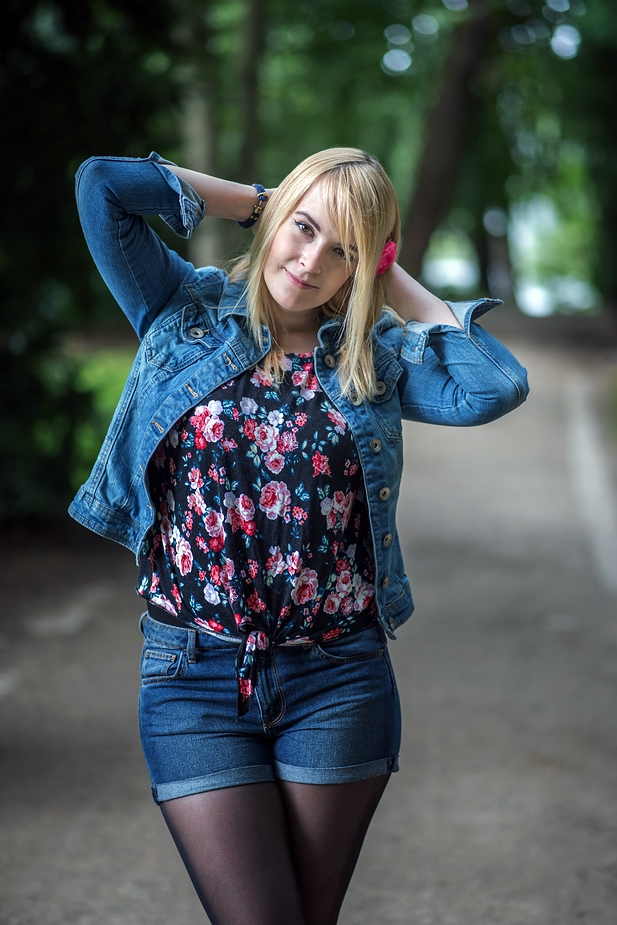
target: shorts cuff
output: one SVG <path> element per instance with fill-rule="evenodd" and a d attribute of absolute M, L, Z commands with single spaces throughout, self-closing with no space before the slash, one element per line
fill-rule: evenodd
<path fill-rule="evenodd" d="M 155 802 L 159 803 L 189 795 L 202 792 L 247 784 L 266 782 L 274 782 L 276 779 L 270 764 L 229 769 L 203 776 L 180 781 L 174 781 L 152 785 L 152 795 Z"/>
<path fill-rule="evenodd" d="M 277 778 L 292 782 L 314 784 L 347 783 L 376 777 L 399 771 L 398 756 L 390 757 L 347 767 L 317 768 L 292 766 L 274 760 L 274 767 Z"/>

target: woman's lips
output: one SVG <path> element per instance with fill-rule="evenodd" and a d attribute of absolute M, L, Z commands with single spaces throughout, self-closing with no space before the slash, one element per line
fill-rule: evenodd
<path fill-rule="evenodd" d="M 307 283 L 298 278 L 284 267 L 285 272 L 293 285 L 300 289 L 306 290 L 310 289 L 314 289 L 319 288 Z"/>

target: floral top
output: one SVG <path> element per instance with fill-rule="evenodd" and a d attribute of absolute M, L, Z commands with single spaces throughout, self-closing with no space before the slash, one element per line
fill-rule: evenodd
<path fill-rule="evenodd" d="M 320 389 L 310 353 L 286 355 L 284 380 L 277 389 L 259 365 L 212 391 L 208 402 L 187 413 L 160 443 L 148 470 L 150 494 L 156 509 L 156 520 L 142 552 L 138 593 L 191 627 L 241 640 L 237 662 L 240 715 L 248 710 L 268 644 L 311 644 L 363 629 L 375 619 L 374 568 L 367 509 L 360 463 L 352 433 L 343 418 Z"/>

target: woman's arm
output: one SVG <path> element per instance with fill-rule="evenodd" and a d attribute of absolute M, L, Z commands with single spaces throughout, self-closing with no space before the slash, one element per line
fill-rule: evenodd
<path fill-rule="evenodd" d="M 526 371 L 506 347 L 474 321 L 500 302 L 489 299 L 451 303 L 453 313 L 460 322 L 457 326 L 441 323 L 409 322 L 402 328 L 393 329 L 400 340 L 398 359 L 403 371 L 397 382 L 403 418 L 424 423 L 458 426 L 472 426 L 495 420 L 515 408 L 525 400 L 528 390 Z"/>
<path fill-rule="evenodd" d="M 181 167 L 165 164 L 168 169 L 191 186 L 206 203 L 207 215 L 214 217 L 240 221 L 245 221 L 251 214 L 253 208 L 257 202 L 257 193 L 253 186 L 226 180 Z"/>
<path fill-rule="evenodd" d="M 178 289 L 184 278 L 194 269 L 172 249 L 166 246 L 145 220 L 145 215 L 159 215 L 179 235 L 189 238 L 205 213 L 205 204 L 196 192 L 171 173 L 159 156 L 153 153 L 147 158 L 111 157 L 94 157 L 83 163 L 76 174 L 76 193 L 78 209 L 86 241 L 96 264 L 104 280 L 140 337 L 144 335 L 156 316 Z"/>
<path fill-rule="evenodd" d="M 391 268 L 386 293 L 387 304 L 405 321 L 416 321 L 432 324 L 445 324 L 462 329 L 462 325 L 444 302 L 427 290 L 396 263 Z"/>
<path fill-rule="evenodd" d="M 479 300 L 454 304 L 456 315 L 448 305 L 429 292 L 395 263 L 391 269 L 386 294 L 387 303 L 407 322 L 416 322 L 420 324 L 406 324 L 401 332 L 402 342 L 399 357 L 403 372 L 397 383 L 403 417 L 414 421 L 455 426 L 471 426 L 495 420 L 525 401 L 528 390 L 526 371 L 508 350 L 472 320 L 497 303 L 493 300 Z"/>

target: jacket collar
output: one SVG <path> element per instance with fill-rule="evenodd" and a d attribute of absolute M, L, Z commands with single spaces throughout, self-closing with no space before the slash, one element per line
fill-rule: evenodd
<path fill-rule="evenodd" d="M 339 339 L 343 322 L 343 318 L 339 316 L 328 320 L 319 328 L 318 337 L 321 345 L 326 346 L 330 343 Z M 383 310 L 373 329 L 373 334 L 378 335 L 393 327 L 399 327 L 399 324 L 389 311 Z"/>
<path fill-rule="evenodd" d="M 228 283 L 219 302 L 219 317 L 225 318 L 231 315 L 247 316 L 247 292 L 246 281 L 242 280 L 232 283 Z"/>

